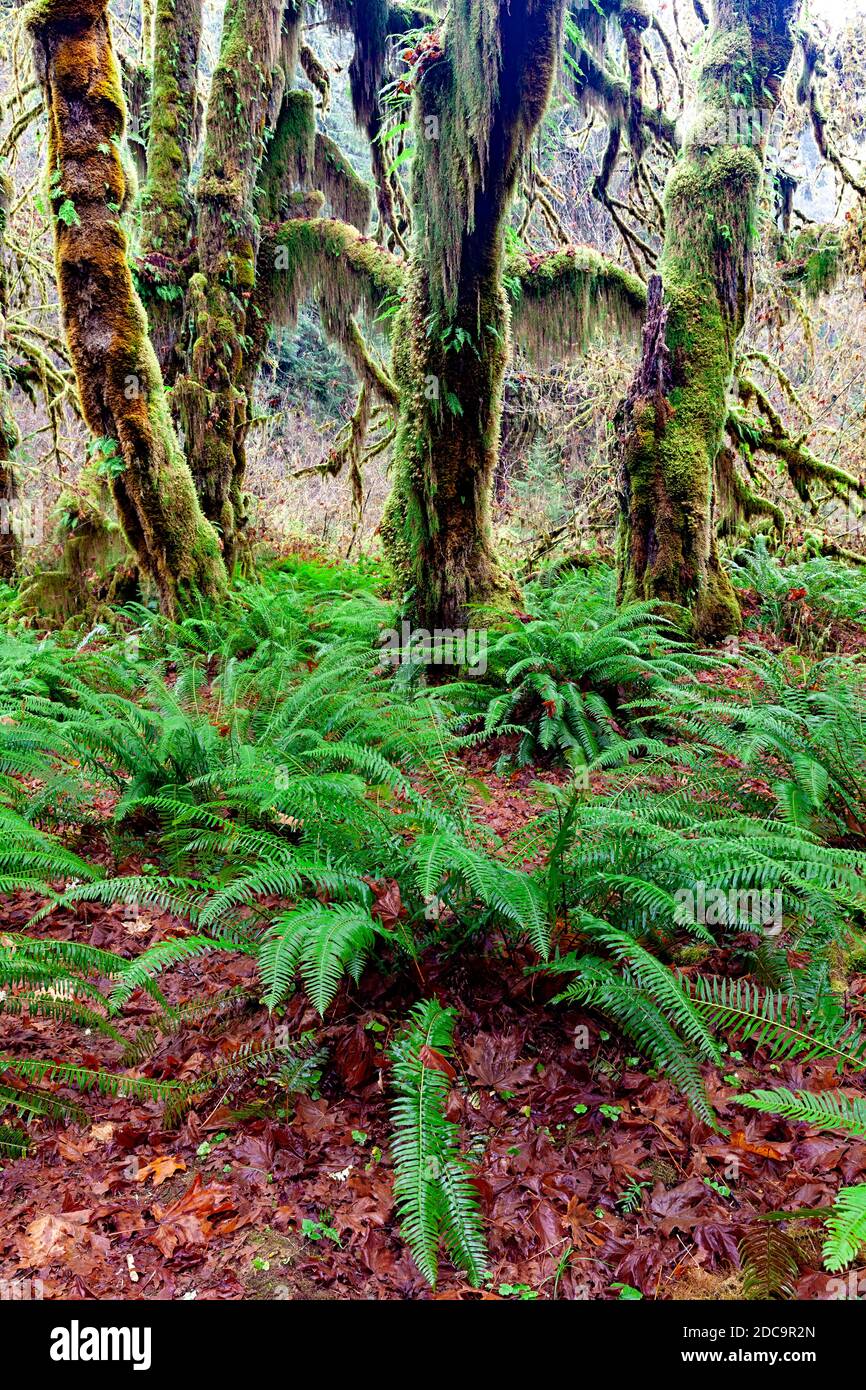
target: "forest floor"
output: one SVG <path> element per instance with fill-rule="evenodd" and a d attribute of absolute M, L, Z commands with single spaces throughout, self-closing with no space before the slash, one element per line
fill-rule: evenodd
<path fill-rule="evenodd" d="M 221 1299 L 733 1298 L 741 1294 L 738 1242 L 762 1213 L 830 1205 L 840 1185 L 866 1181 L 866 1141 L 829 1135 L 735 1107 L 737 1093 L 761 1086 L 819 1087 L 830 1082 L 832 1062 L 760 1064 L 751 1045 L 732 1053 L 724 1077 L 706 1072 L 710 1098 L 729 1134 L 717 1133 L 695 1119 L 682 1097 L 589 1014 L 548 1008 L 553 982 L 525 972 L 532 955 L 491 939 L 482 954 L 424 955 L 418 970 L 389 977 L 372 965 L 357 985 L 344 986 L 323 1025 L 302 992 L 291 997 L 285 1020 L 293 1031 L 315 1027 L 330 1056 L 317 1093 L 289 1097 L 281 1114 L 255 1084 L 192 1111 L 175 1131 L 163 1128 L 159 1105 L 94 1094 L 86 1099 L 89 1126 L 44 1126 L 31 1153 L 0 1167 L 0 1279 L 39 1278 L 46 1298 Z M 480 1292 L 444 1265 L 434 1294 L 418 1272 L 397 1229 L 390 1165 L 386 1050 L 391 1032 L 420 993 L 439 997 L 458 1010 L 455 1037 L 458 1070 L 449 1106 L 474 1166 L 490 1253 L 491 1279 Z M 171 914 L 86 904 L 52 912 L 40 930 L 128 955 L 191 929 Z M 262 1007 L 250 1002 L 240 1012 L 161 1040 L 142 1070 L 155 1078 L 189 1079 L 239 1043 L 272 1035 L 275 1023 Z M 505 841 L 537 813 L 535 783 L 565 778 L 556 768 L 530 767 L 504 779 L 494 771 L 500 748 L 487 745 L 464 755 L 467 774 L 479 782 L 474 811 Z M 0 1020 L 0 1043 L 43 1056 L 80 1058 L 83 1065 L 117 1066 L 120 1047 L 97 1035 L 89 1057 L 78 1030 L 45 1017 Z M 173 1004 L 254 983 L 255 963 L 246 955 L 221 954 L 179 965 L 165 986 Z M 802 1254 L 797 1298 L 827 1298 L 830 1276 L 821 1269 L 820 1226 L 790 1227 Z M 39 904 L 35 895 L 21 892 L 4 900 L 0 930 L 21 931 Z M 866 1023 L 866 976 L 849 979 L 847 1005 Z M 146 1024 L 150 1001 L 138 991 L 124 1009 L 122 1024 Z M 731 977 L 741 972 L 730 948 L 702 964 Z"/>

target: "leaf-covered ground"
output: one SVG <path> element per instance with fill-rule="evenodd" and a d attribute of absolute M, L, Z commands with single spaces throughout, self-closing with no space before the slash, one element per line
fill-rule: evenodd
<path fill-rule="evenodd" d="M 476 953 L 422 958 L 422 977 L 369 967 L 359 987 L 345 985 L 322 1027 L 303 993 L 292 997 L 284 1020 L 293 1034 L 316 1025 L 329 1054 L 317 1092 L 278 1100 L 254 1080 L 224 1099 L 214 1094 L 176 1129 L 164 1129 L 159 1105 L 95 1095 L 87 1097 L 88 1126 L 35 1124 L 38 1141 L 29 1155 L 0 1167 L 0 1279 L 41 1279 L 46 1298 L 207 1299 L 292 1298 L 617 1298 L 637 1289 L 647 1298 L 731 1298 L 740 1294 L 738 1243 L 762 1212 L 827 1206 L 840 1185 L 866 1181 L 866 1142 L 825 1135 L 736 1107 L 737 1093 L 760 1086 L 820 1087 L 832 1083 L 832 1063 L 766 1065 L 752 1047 L 733 1053 L 723 1080 L 707 1079 L 728 1138 L 696 1121 L 679 1095 L 592 1016 L 549 1008 L 553 984 L 525 971 L 532 958 L 492 938 Z M 390 1165 L 386 1048 L 392 1033 L 420 993 L 455 1006 L 458 1068 L 449 1104 L 474 1166 L 491 1256 L 491 1282 L 479 1293 L 444 1265 L 435 1295 L 420 1277 L 396 1227 Z M 162 1038 L 140 1071 L 159 1079 L 190 1079 L 244 1041 L 271 1036 L 278 1025 L 257 1005 Z M 52 913 L 42 930 L 128 955 L 190 929 L 171 915 L 85 905 Z M 505 840 L 535 814 L 533 782 L 561 778 L 555 770 L 526 769 L 505 780 L 493 771 L 499 749 L 488 746 L 465 756 L 467 773 L 480 782 L 475 811 Z M 16 1050 L 109 1067 L 118 1065 L 119 1045 L 81 1034 L 48 1018 L 0 1021 L 0 1046 L 15 1038 Z M 254 982 L 255 964 L 248 956 L 222 954 L 177 967 L 165 984 L 173 1005 Z M 799 1298 L 827 1298 L 830 1276 L 821 1270 L 819 1224 L 791 1227 L 800 1251 Z M 4 903 L 2 926 L 22 930 L 38 903 L 21 893 Z M 120 1028 L 146 1024 L 150 1002 L 136 993 L 123 1011 Z M 399 896 L 385 882 L 376 887 L 382 920 L 398 918 Z M 866 976 L 849 980 L 849 1007 L 866 1017 Z M 739 971 L 730 950 L 703 964 L 728 975 Z"/>

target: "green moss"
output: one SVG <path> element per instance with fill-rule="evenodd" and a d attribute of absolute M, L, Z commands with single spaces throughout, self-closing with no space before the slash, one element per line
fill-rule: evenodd
<path fill-rule="evenodd" d="M 723 510 L 714 504 L 714 475 L 724 442 L 736 344 L 744 325 L 752 293 L 752 260 L 768 120 L 756 120 L 742 140 L 728 117 L 745 105 L 772 114 L 793 48 L 792 3 L 758 6 L 738 15 L 733 7 L 717 7 L 698 79 L 698 114 L 665 190 L 666 236 L 660 267 L 663 286 L 668 380 L 661 395 L 646 399 L 652 364 L 643 363 L 629 402 L 622 444 L 625 482 L 618 548 L 620 599 L 654 598 L 689 609 L 697 635 L 712 640 L 740 627 L 735 595 L 717 557 L 716 532 Z"/>
<path fill-rule="evenodd" d="M 370 188 L 357 174 L 336 143 L 328 136 L 320 132 L 315 136 L 313 176 L 317 187 L 322 191 L 334 216 L 354 226 L 362 233 L 366 231 L 369 221 L 372 204 L 372 194 Z"/>
<path fill-rule="evenodd" d="M 259 216 L 265 221 L 278 222 L 284 216 L 290 194 L 299 186 L 306 183 L 314 167 L 316 134 L 314 99 L 310 92 L 290 89 L 284 94 L 275 128 L 268 144 L 257 183 L 256 203 Z"/>
<path fill-rule="evenodd" d="M 30 23 L 49 112 L 48 170 L 59 170 L 64 189 L 75 181 L 77 220 L 73 225 L 55 224 L 58 285 L 71 360 L 75 370 L 84 416 L 95 435 L 116 440 L 125 466 L 111 482 L 119 519 L 143 569 L 153 575 L 165 613 L 175 614 L 182 592 L 191 587 L 216 595 L 226 582 L 216 536 L 205 521 L 167 409 L 162 378 L 148 335 L 145 315 L 130 278 L 127 244 L 118 212 L 107 211 L 103 191 L 106 160 L 116 180 L 124 175 L 118 147 L 124 124 L 118 72 L 103 1 L 79 8 L 74 25 L 62 0 L 39 6 L 39 24 Z"/>
<path fill-rule="evenodd" d="M 505 282 L 511 294 L 514 339 L 523 349 L 550 361 L 561 360 L 565 353 L 585 351 L 593 330 L 618 326 L 634 335 L 639 334 L 646 307 L 646 287 L 636 276 L 589 247 L 570 247 L 531 260 L 523 253 L 509 255 L 505 268 Z"/>

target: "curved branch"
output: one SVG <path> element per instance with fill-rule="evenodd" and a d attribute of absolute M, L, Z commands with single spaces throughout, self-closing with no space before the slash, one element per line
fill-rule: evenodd
<path fill-rule="evenodd" d="M 540 258 L 520 253 L 511 255 L 506 266 L 506 281 L 512 293 L 512 331 L 519 345 L 549 360 L 562 355 L 563 351 L 583 352 L 594 329 L 612 321 L 622 329 L 638 336 L 643 323 L 647 301 L 646 286 L 638 277 L 591 248 L 571 246 Z"/>
<path fill-rule="evenodd" d="M 345 321 L 362 309 L 373 319 L 386 299 L 399 299 L 404 287 L 405 264 L 387 250 L 346 223 L 332 219 L 296 219 L 288 221 L 264 240 L 262 252 L 266 250 L 270 264 L 269 272 L 262 266 L 262 276 L 269 273 L 273 308 L 276 320 L 290 326 L 294 324 L 299 305 L 307 295 L 315 295 L 326 308 Z"/>

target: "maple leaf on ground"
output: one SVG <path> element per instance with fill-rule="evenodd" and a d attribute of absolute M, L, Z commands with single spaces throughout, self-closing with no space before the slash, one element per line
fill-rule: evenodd
<path fill-rule="evenodd" d="M 497 1036 L 489 1033 L 479 1033 L 472 1044 L 467 1045 L 465 1050 L 468 1061 L 468 1070 L 480 1085 L 495 1090 L 513 1090 L 531 1080 L 535 1074 L 535 1063 L 517 1061 L 521 1043 L 514 1035 Z"/>
<path fill-rule="evenodd" d="M 22 1251 L 31 1267 L 39 1267 L 67 1257 L 75 1244 L 80 1240 L 83 1233 L 83 1222 L 64 1215 L 47 1213 L 32 1221 L 26 1228 Z"/>
<path fill-rule="evenodd" d="M 185 1193 L 166 1209 L 155 1203 L 151 1211 L 159 1227 L 148 1239 L 169 1260 L 180 1245 L 205 1245 L 217 1229 L 221 1235 L 233 1232 L 250 1220 L 249 1214 L 238 1212 L 236 1201 L 228 1189 L 216 1186 L 204 1188 L 200 1174 L 196 1174 L 192 1183 Z"/>
<path fill-rule="evenodd" d="M 141 1166 L 135 1176 L 135 1180 L 140 1183 L 145 1182 L 149 1177 L 153 1177 L 154 1187 L 159 1186 L 176 1172 L 186 1170 L 186 1163 L 172 1155 L 161 1154 L 155 1156 L 153 1160 Z"/>

